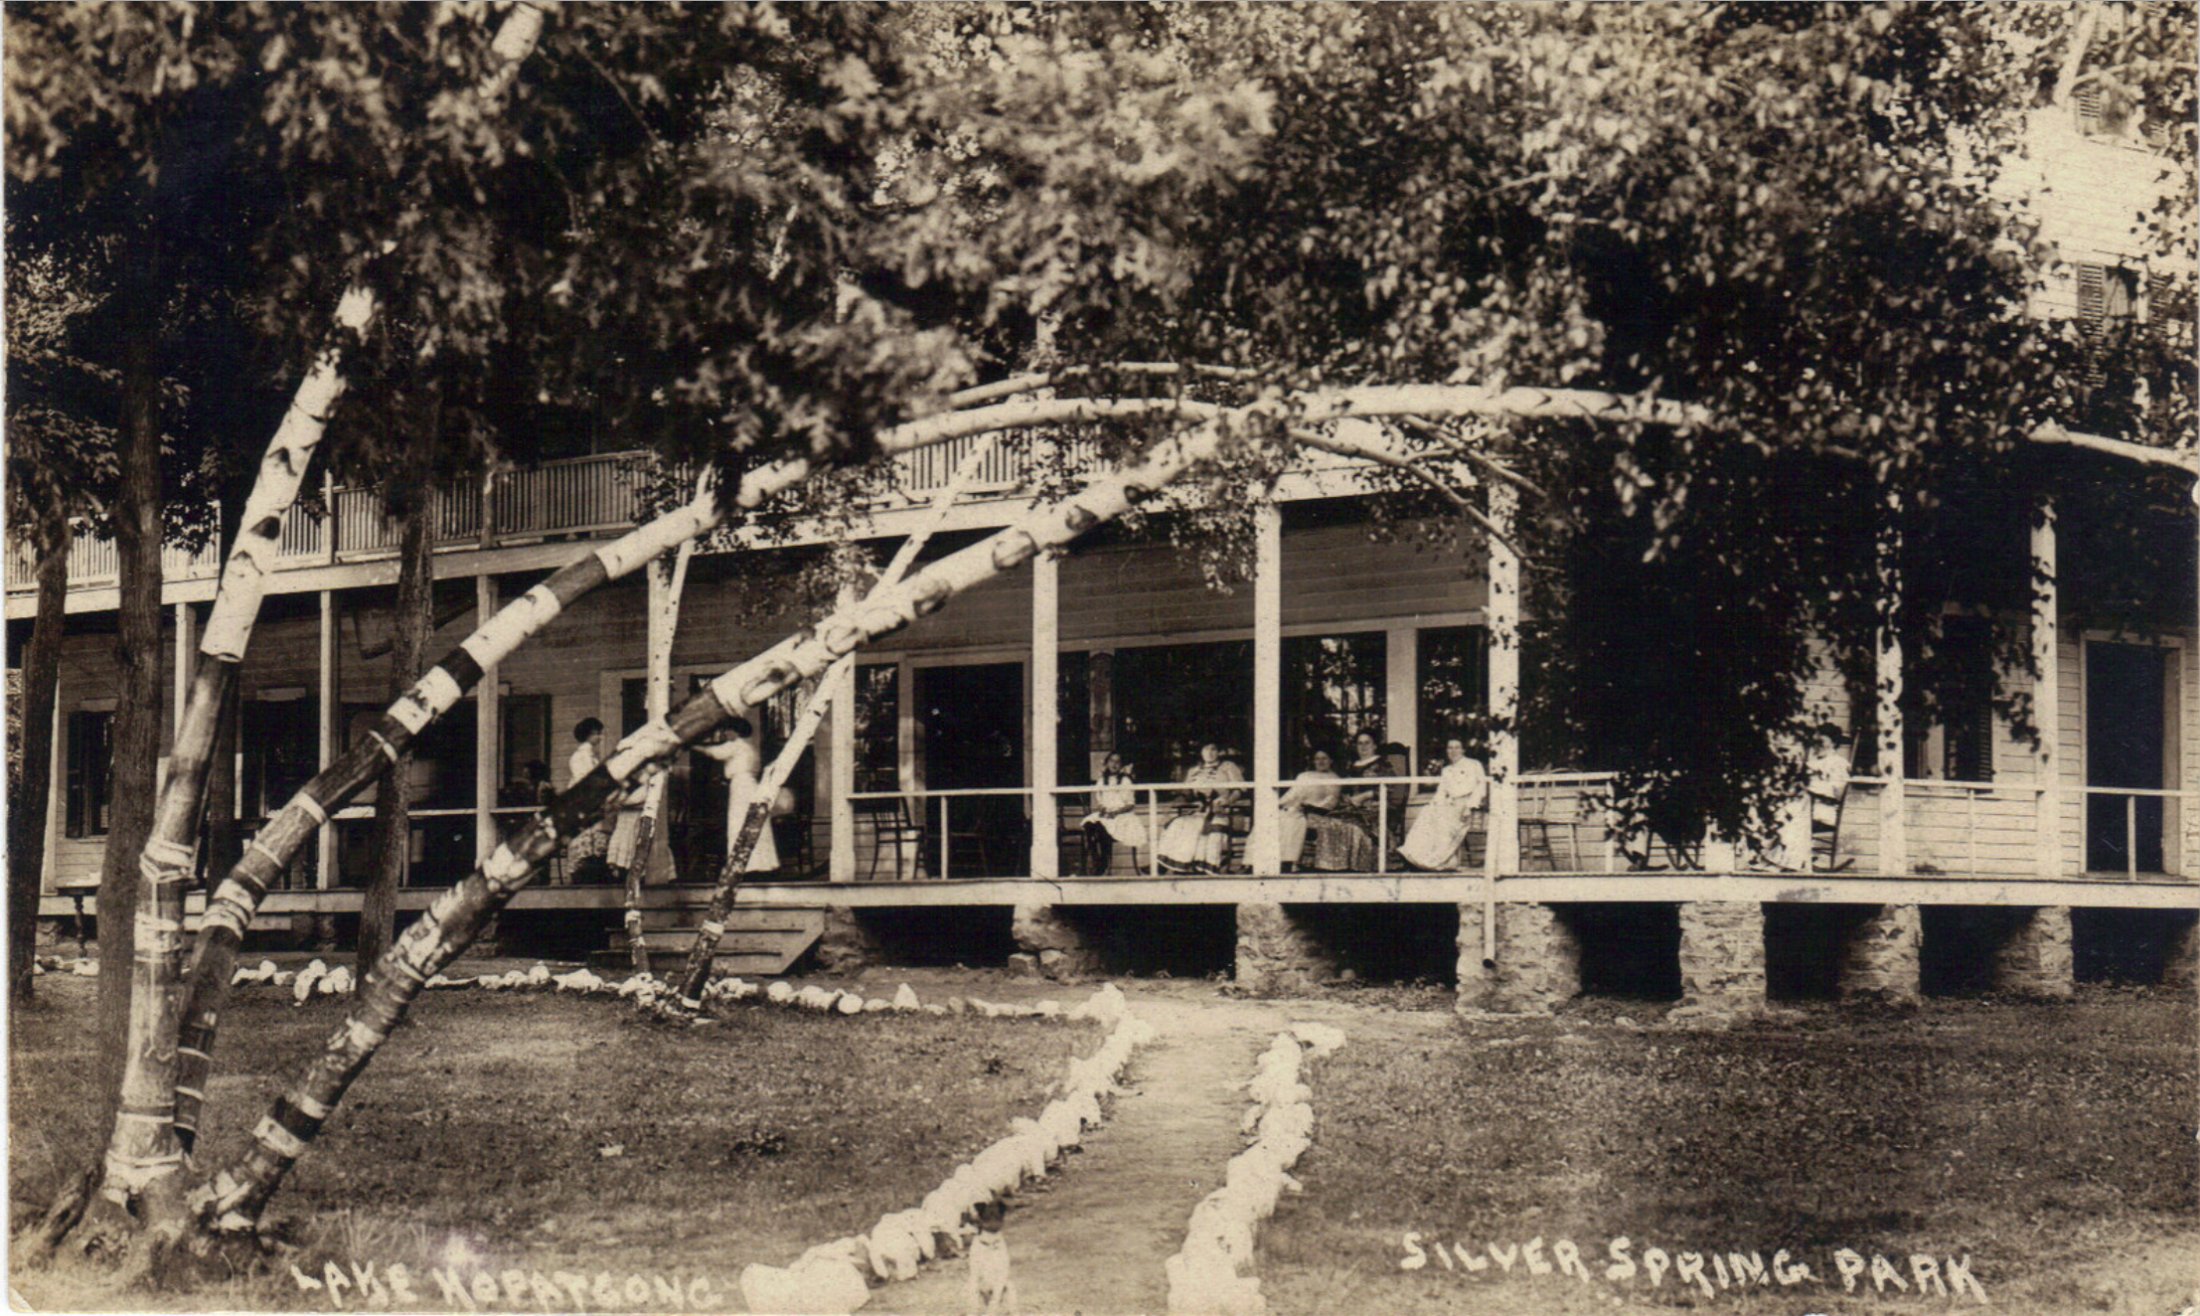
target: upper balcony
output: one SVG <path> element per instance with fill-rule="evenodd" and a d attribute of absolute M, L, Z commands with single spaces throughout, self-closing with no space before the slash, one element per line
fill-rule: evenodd
<path fill-rule="evenodd" d="M 647 454 L 619 452 L 545 462 L 531 467 L 500 470 L 474 488 L 443 488 L 436 495 L 435 550 L 442 553 L 514 549 L 625 532 L 642 513 Z M 317 589 L 356 582 L 326 579 L 326 569 L 395 558 L 401 529 L 386 516 L 380 491 L 373 487 L 337 486 L 324 491 L 325 514 L 295 505 L 283 519 L 275 592 L 282 592 L 281 575 L 314 572 L 313 577 L 293 576 L 304 587 Z M 893 493 L 878 509 L 883 515 L 923 503 L 949 484 L 969 454 L 988 439 L 972 435 L 894 456 Z M 72 545 L 69 568 L 70 612 L 111 609 L 119 577 L 116 542 L 79 536 Z M 999 443 L 981 461 L 963 496 L 971 504 L 995 503 L 1017 491 L 1030 471 L 1031 456 L 1025 448 Z M 163 581 L 180 601 L 209 598 L 220 569 L 218 550 L 212 544 L 194 553 L 172 544 L 164 550 Z M 35 561 L 25 545 L 11 539 L 4 558 L 8 617 L 28 617 L 34 609 Z M 1280 492 L 1286 497 L 1342 492 L 1328 476 L 1360 463 L 1316 452 L 1305 469 L 1309 482 Z M 529 569 L 552 563 L 521 560 L 485 562 L 484 571 Z"/>

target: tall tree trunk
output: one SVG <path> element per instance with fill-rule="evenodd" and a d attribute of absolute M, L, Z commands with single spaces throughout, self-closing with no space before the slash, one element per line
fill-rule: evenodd
<path fill-rule="evenodd" d="M 103 1091 L 120 1091 L 114 1128 L 99 1179 L 105 1202 L 123 1208 L 145 1196 L 135 1220 L 150 1224 L 136 1262 L 151 1267 L 184 1226 L 179 1176 L 182 1158 L 174 1123 L 181 1026 L 182 896 L 200 823 L 206 770 L 218 713 L 245 653 L 279 546 L 280 528 L 345 383 L 342 355 L 350 340 L 364 335 L 377 313 L 375 294 L 363 283 L 347 289 L 337 309 L 338 334 L 317 356 L 263 457 L 209 616 L 167 783 L 156 803 L 151 776 L 158 735 L 157 651 L 145 650 L 153 672 L 139 673 L 126 658 L 114 749 L 118 758 L 117 807 L 99 894 L 102 920 L 101 1041 L 122 1049 L 101 1071 Z M 155 298 L 144 295 L 146 329 L 125 346 L 123 491 L 116 517 L 121 548 L 121 650 L 133 647 L 149 617 L 152 647 L 158 644 L 159 498 Z M 523 3 L 505 14 L 491 43 L 500 64 L 476 89 L 485 110 L 494 111 L 541 34 L 545 10 Z M 133 908 L 156 944 L 141 948 L 127 999 L 119 984 L 127 940 L 112 934 L 118 909 Z M 74 1226 L 78 1209 L 67 1192 L 54 1206 L 26 1254 L 34 1262 Z M 145 617 L 134 616 L 133 555 L 150 607 Z M 132 268 L 147 293 L 160 287 L 146 259 Z M 147 900 L 136 902 L 140 863 L 147 877 Z"/>
<path fill-rule="evenodd" d="M 242 854 L 242 838 L 237 806 L 237 750 L 240 734 L 241 698 L 239 689 L 233 682 L 225 693 L 210 762 L 204 809 L 204 844 L 203 869 L 210 883 L 214 876 L 226 872 Z"/>
<path fill-rule="evenodd" d="M 37 609 L 32 634 L 23 660 L 22 725 L 18 780 L 9 802 L 7 877 L 8 884 L 10 1000 L 18 1005 L 28 1003 L 33 997 L 37 910 L 44 867 L 52 769 L 54 717 L 65 612 L 67 566 L 72 539 L 68 516 L 57 499 L 43 501 L 37 536 Z"/>
<path fill-rule="evenodd" d="M 438 507 L 431 477 L 441 408 L 431 405 L 417 421 L 408 441 L 401 482 L 410 493 L 404 503 L 397 596 L 393 614 L 389 689 L 393 702 L 410 689 L 425 669 L 428 643 L 433 631 L 433 546 Z M 413 751 L 408 747 L 396 760 L 376 798 L 372 836 L 374 866 L 362 900 L 356 960 L 362 978 L 387 951 L 393 938 L 397 893 L 407 862 L 411 835 L 407 781 Z"/>
<path fill-rule="evenodd" d="M 147 304 L 131 321 L 123 353 L 120 481 L 111 516 L 118 552 L 119 582 L 116 707 L 112 735 L 112 804 L 97 899 L 100 943 L 97 1015 L 99 1099 L 110 1112 L 119 1100 L 125 1121 L 158 1120 L 165 1112 L 130 1110 L 131 1098 L 119 1091 L 131 1019 L 135 957 L 162 955 L 165 938 L 156 931 L 152 944 L 139 947 L 132 912 L 161 917 L 157 910 L 140 908 L 140 859 L 153 825 L 162 710 L 161 574 L 162 556 L 158 326 L 154 291 L 147 281 L 130 294 Z M 158 1002 L 145 1002 L 158 1014 Z"/>

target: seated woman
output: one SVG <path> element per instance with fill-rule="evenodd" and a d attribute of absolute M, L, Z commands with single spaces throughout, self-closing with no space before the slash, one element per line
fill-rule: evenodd
<path fill-rule="evenodd" d="M 1242 791 L 1217 788 L 1244 782 L 1243 774 L 1236 764 L 1222 757 L 1218 745 L 1211 742 L 1201 746 L 1201 759 L 1184 776 L 1184 786 L 1198 789 L 1186 791 L 1178 806 L 1179 814 L 1164 828 L 1155 849 L 1161 866 L 1175 872 L 1220 873 L 1226 857 L 1228 844 L 1227 817 L 1229 808 L 1240 798 Z"/>
<path fill-rule="evenodd" d="M 1451 869 L 1470 831 L 1474 814 L 1483 809 L 1488 793 L 1487 776 L 1481 764 L 1466 755 L 1464 743 L 1456 737 L 1446 741 L 1447 762 L 1439 778 L 1436 794 L 1419 816 L 1399 850 L 1399 856 L 1413 868 L 1433 870 Z"/>
<path fill-rule="evenodd" d="M 1334 813 L 1340 799 L 1339 777 L 1334 770 L 1334 761 L 1327 751 L 1316 750 L 1310 770 L 1301 773 L 1279 803 L 1279 854 L 1283 871 L 1295 871 L 1310 834 L 1315 847 L 1308 866 L 1319 871 L 1364 871 L 1373 865 L 1374 851 L 1370 835 L 1355 823 Z"/>
<path fill-rule="evenodd" d="M 1403 785 L 1367 786 L 1346 792 L 1338 814 L 1356 825 L 1370 837 L 1387 830 L 1386 844 L 1392 842 L 1401 832 L 1408 788 Z M 1347 778 L 1381 778 L 1405 775 L 1404 771 L 1378 743 L 1370 732 L 1362 731 L 1355 738 L 1355 760 L 1343 773 Z M 1369 863 L 1352 871 L 1373 871 L 1374 864 Z"/>
<path fill-rule="evenodd" d="M 1114 844 L 1121 844 L 1136 850 L 1149 846 L 1146 821 L 1139 813 L 1137 792 L 1129 788 L 1135 779 L 1118 754 L 1110 753 L 1105 759 L 1094 790 L 1090 793 L 1090 809 L 1082 823 L 1087 876 L 1103 876 L 1109 871 Z"/>

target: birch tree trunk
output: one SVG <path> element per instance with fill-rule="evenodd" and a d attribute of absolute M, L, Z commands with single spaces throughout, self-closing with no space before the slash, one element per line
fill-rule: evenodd
<path fill-rule="evenodd" d="M 73 535 L 67 515 L 59 500 L 48 500 L 39 508 L 36 615 L 22 665 L 20 775 L 9 802 L 7 871 L 9 931 L 9 996 L 14 1005 L 28 1004 L 33 998 L 38 905 L 44 868 L 47 822 L 50 805 L 56 697 L 65 616 L 66 576 Z"/>
<path fill-rule="evenodd" d="M 336 313 L 336 332 L 318 354 L 265 452 L 220 579 L 200 648 L 201 657 L 172 749 L 169 776 L 154 810 L 149 834 L 111 835 L 101 894 L 103 969 L 120 957 L 109 953 L 115 911 L 127 904 L 138 909 L 119 1106 L 104 1165 L 102 1196 L 121 1207 L 162 1184 L 162 1203 L 141 1215 L 155 1224 L 142 1264 L 149 1265 L 182 1226 L 165 1186 L 173 1181 L 184 1157 L 174 1127 L 183 892 L 192 872 L 208 766 L 217 720 L 247 649 L 270 573 L 277 567 L 281 526 L 345 387 L 344 352 L 370 328 L 378 307 L 372 290 L 354 285 L 343 294 Z M 541 33 L 543 12 L 524 3 L 511 9 L 492 42 L 501 65 L 479 90 L 485 99 L 499 99 Z M 150 775 L 158 735 L 149 746 L 127 742 L 119 715 L 116 740 L 118 820 L 132 797 L 120 788 L 123 767 Z M 142 869 L 135 900 L 109 902 L 108 878 L 119 874 L 118 862 Z M 161 543 L 157 515 L 149 526 L 150 595 L 157 611 Z M 123 648 L 132 645 L 129 552 L 124 552 Z M 158 425 L 149 439 L 153 507 L 158 499 Z M 145 699 L 146 717 L 158 722 L 157 694 Z M 145 654 L 157 654 L 157 618 Z M 151 800 L 153 784 L 147 779 L 139 799 Z M 127 685 L 121 708 L 132 711 Z"/>
<path fill-rule="evenodd" d="M 695 539 L 682 542 L 669 564 L 660 558 L 650 564 L 653 600 L 648 623 L 648 645 L 645 700 L 647 716 L 660 719 L 669 712 L 672 688 L 672 655 L 686 576 L 695 551 Z M 636 838 L 635 851 L 626 875 L 623 925 L 634 971 L 645 974 L 650 968 L 649 950 L 642 914 L 642 890 L 652 863 L 659 826 L 669 792 L 670 772 L 658 774 L 647 787 Z M 707 486 L 699 487 L 699 497 Z"/>
<path fill-rule="evenodd" d="M 837 660 L 816 684 L 779 754 L 761 775 L 737 833 L 728 838 L 728 856 L 684 967 L 678 995 L 682 1008 L 700 1010 L 701 995 L 748 862 L 769 823 L 773 803 L 815 735 L 830 707 L 830 693 L 855 661 L 851 655 Z M 869 595 L 900 582 L 977 474 L 996 440 L 973 446 L 931 505 L 926 521 L 901 545 Z"/>
<path fill-rule="evenodd" d="M 306 784 L 272 816 L 210 898 L 186 977 L 176 1122 L 179 1137 L 187 1151 L 195 1140 L 220 1012 L 225 1004 L 241 940 L 267 891 L 299 857 L 329 817 L 384 774 L 426 726 L 444 714 L 478 683 L 484 670 L 501 662 L 581 597 L 604 582 L 623 578 L 677 544 L 714 529 L 723 516 L 709 495 L 589 552 L 502 608 L 422 676 L 382 717 L 369 733 Z"/>

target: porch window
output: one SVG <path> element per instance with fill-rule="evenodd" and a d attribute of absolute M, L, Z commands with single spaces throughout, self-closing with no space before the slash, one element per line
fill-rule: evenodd
<path fill-rule="evenodd" d="M 103 835 L 109 831 L 112 776 L 112 711 L 76 711 L 68 715 L 66 737 L 66 791 L 65 834 L 73 839 Z"/>
<path fill-rule="evenodd" d="M 253 700 L 244 704 L 240 714 L 239 743 L 242 754 L 240 815 L 246 819 L 263 819 L 284 805 L 318 771 L 318 700 L 310 698 L 285 700 Z"/>
<path fill-rule="evenodd" d="M 1488 633 L 1483 626 L 1464 626 L 1424 629 L 1419 632 L 1416 683 L 1419 731 L 1425 757 L 1441 762 L 1445 740 L 1454 737 L 1463 739 L 1471 756 L 1487 754 L 1487 717 L 1489 678 Z"/>
<path fill-rule="evenodd" d="M 855 683 L 855 763 L 854 786 L 857 793 L 891 791 L 899 788 L 899 731 L 900 709 L 899 667 L 892 663 L 858 664 Z"/>
<path fill-rule="evenodd" d="M 1211 741 L 1242 768 L 1248 766 L 1252 743 L 1252 646 L 1250 640 L 1213 643 L 1122 648 L 1114 656 L 1114 688 L 1117 716 L 1117 749 L 1138 779 L 1148 781 L 1167 779 L 1197 761 L 1200 747 Z"/>
<path fill-rule="evenodd" d="M 500 807 L 536 806 L 538 791 L 529 767 L 539 768 L 542 784 L 552 780 L 554 756 L 551 698 L 549 694 L 507 694 L 499 700 L 500 734 Z"/>
<path fill-rule="evenodd" d="M 1283 721 L 1282 752 L 1284 771 L 1290 775 L 1311 766 L 1313 751 L 1324 748 L 1341 762 L 1351 761 L 1346 749 L 1361 731 L 1371 732 L 1380 742 L 1385 739 L 1387 635 L 1377 631 L 1328 636 L 1287 637 L 1283 640 L 1281 706 Z"/>

